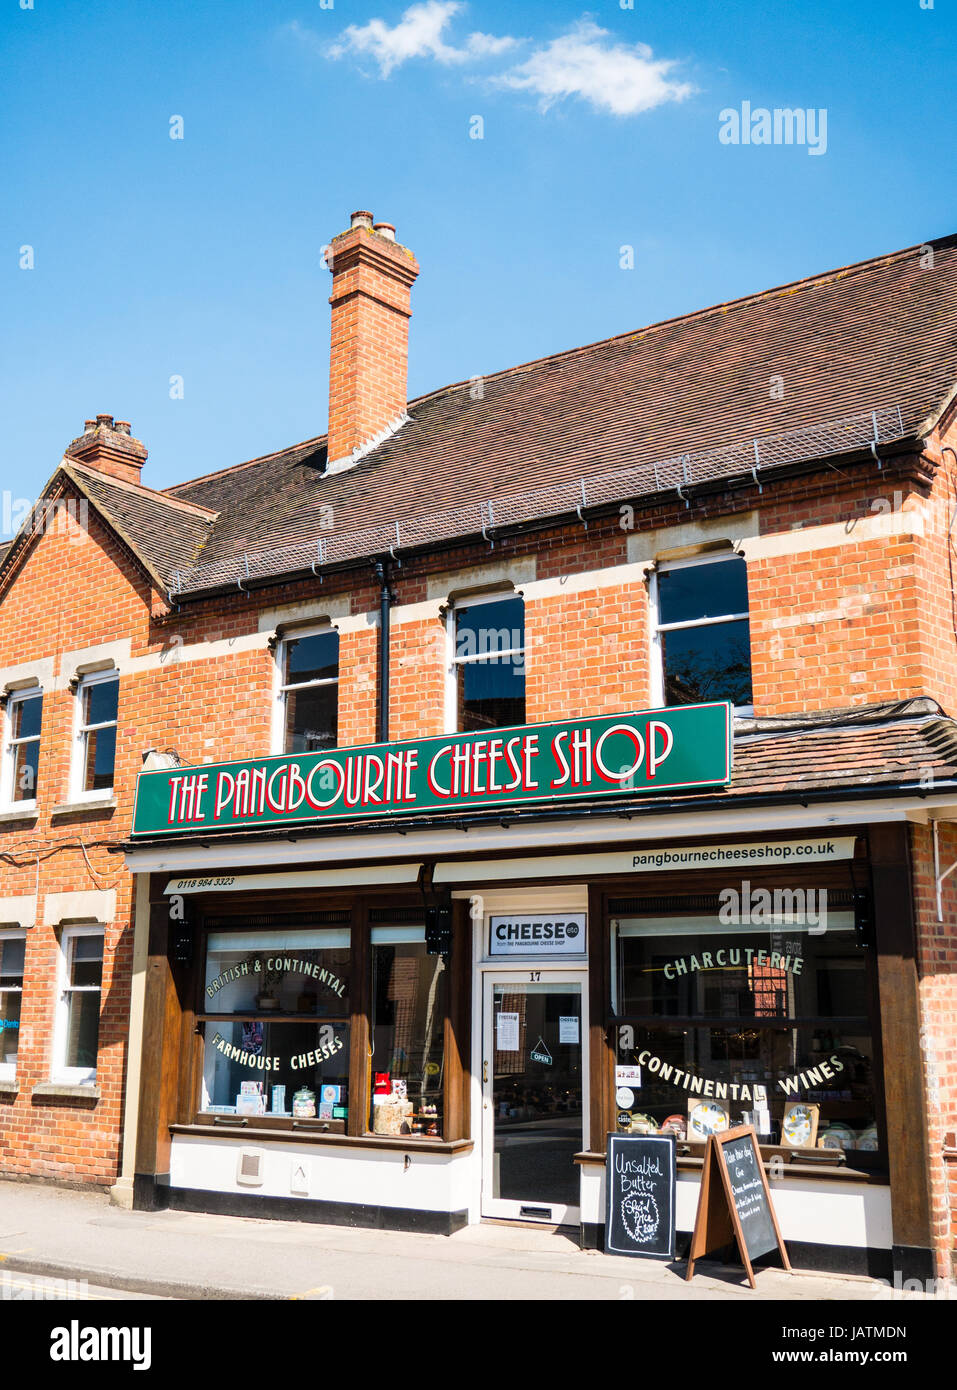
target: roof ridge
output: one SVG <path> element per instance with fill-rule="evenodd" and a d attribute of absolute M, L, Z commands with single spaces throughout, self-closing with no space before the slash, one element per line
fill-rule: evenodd
<path fill-rule="evenodd" d="M 166 491 L 149 488 L 142 484 L 136 484 L 93 468 L 89 465 L 65 455 L 61 465 L 68 471 L 77 470 L 105 480 L 121 489 L 135 494 L 144 493 L 156 498 L 169 505 L 213 519 L 217 518 L 220 513 L 201 504 L 170 496 Z"/>

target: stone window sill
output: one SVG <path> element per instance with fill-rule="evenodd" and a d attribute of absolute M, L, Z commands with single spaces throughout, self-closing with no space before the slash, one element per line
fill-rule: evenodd
<path fill-rule="evenodd" d="M 31 1096 L 35 1099 L 68 1099 L 97 1102 L 100 1098 L 100 1088 L 94 1084 L 43 1083 L 33 1087 Z"/>
<path fill-rule="evenodd" d="M 19 1082 L 15 1079 L 0 1079 L 0 1099 L 4 1099 L 15 1098 L 19 1092 Z"/>
<path fill-rule="evenodd" d="M 51 815 L 57 816 L 116 809 L 117 805 L 116 799 L 112 795 L 108 797 L 58 804 L 52 808 Z"/>
<path fill-rule="evenodd" d="M 38 808 L 34 807 L 30 809 L 0 809 L 0 825 L 30 822 L 35 823 L 39 818 Z"/>

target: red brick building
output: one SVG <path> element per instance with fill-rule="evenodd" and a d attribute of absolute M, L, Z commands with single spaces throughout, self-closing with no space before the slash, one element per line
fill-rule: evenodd
<path fill-rule="evenodd" d="M 408 318 L 418 264 L 389 227 L 360 212 L 334 244 L 329 434 L 159 493 L 140 478 L 146 452 L 124 423 L 100 416 L 70 445 L 36 516 L 0 559 L 0 686 L 6 699 L 0 816 L 0 1168 L 3 1174 L 113 1184 L 118 1200 L 443 1230 L 487 1217 L 579 1224 L 586 1243 L 602 1240 L 605 1134 L 662 1128 L 678 1132 L 678 1245 L 692 1228 L 705 1133 L 748 1119 L 760 1134 L 780 1222 L 796 1265 L 927 1275 L 949 1272 L 953 1245 L 949 1174 L 957 1125 L 955 950 L 957 596 L 952 554 L 957 364 L 957 240 L 917 247 L 406 401 Z"/>

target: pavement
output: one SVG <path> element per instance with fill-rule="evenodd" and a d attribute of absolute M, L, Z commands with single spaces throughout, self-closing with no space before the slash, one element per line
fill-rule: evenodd
<path fill-rule="evenodd" d="M 613 1256 L 579 1250 L 574 1234 L 542 1228 L 485 1224 L 468 1227 L 450 1237 L 178 1212 L 145 1213 L 111 1206 L 107 1194 L 0 1180 L 0 1296 L 14 1297 L 14 1283 L 44 1277 L 85 1282 L 81 1298 L 151 1297 L 160 1299 L 387 1300 L 784 1300 L 804 1302 L 887 1299 L 893 1292 L 878 1281 L 766 1270 L 757 1273 L 757 1291 L 750 1291 L 742 1270 L 701 1261 L 690 1284 L 684 1281 L 684 1264 Z"/>

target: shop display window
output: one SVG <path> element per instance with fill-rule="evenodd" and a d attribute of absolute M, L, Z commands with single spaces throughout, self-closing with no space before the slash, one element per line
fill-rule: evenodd
<path fill-rule="evenodd" d="M 441 1136 L 443 1123 L 444 1041 L 448 971 L 442 956 L 427 954 L 424 926 L 375 926 L 371 928 L 372 1010 L 370 1029 L 372 1084 L 370 1131 L 383 1135 Z"/>
<path fill-rule="evenodd" d="M 202 1017 L 205 1043 L 201 1108 L 204 1112 L 345 1121 L 347 1117 L 350 1044 L 350 929 L 345 928 L 280 931 L 213 931 L 208 934 Z"/>
<path fill-rule="evenodd" d="M 616 1090 L 619 1128 L 650 1132 L 666 1126 L 691 1142 L 703 1143 L 708 1133 L 742 1123 L 754 1124 L 764 1144 L 793 1148 L 839 1149 L 858 1166 L 878 1166 L 880 1147 L 878 1067 L 871 1024 L 872 974 L 870 953 L 856 931 L 853 911 L 827 910 L 826 895 L 800 890 L 775 911 L 773 895 L 767 912 L 667 915 L 612 918 L 612 995 L 617 1024 Z"/>

